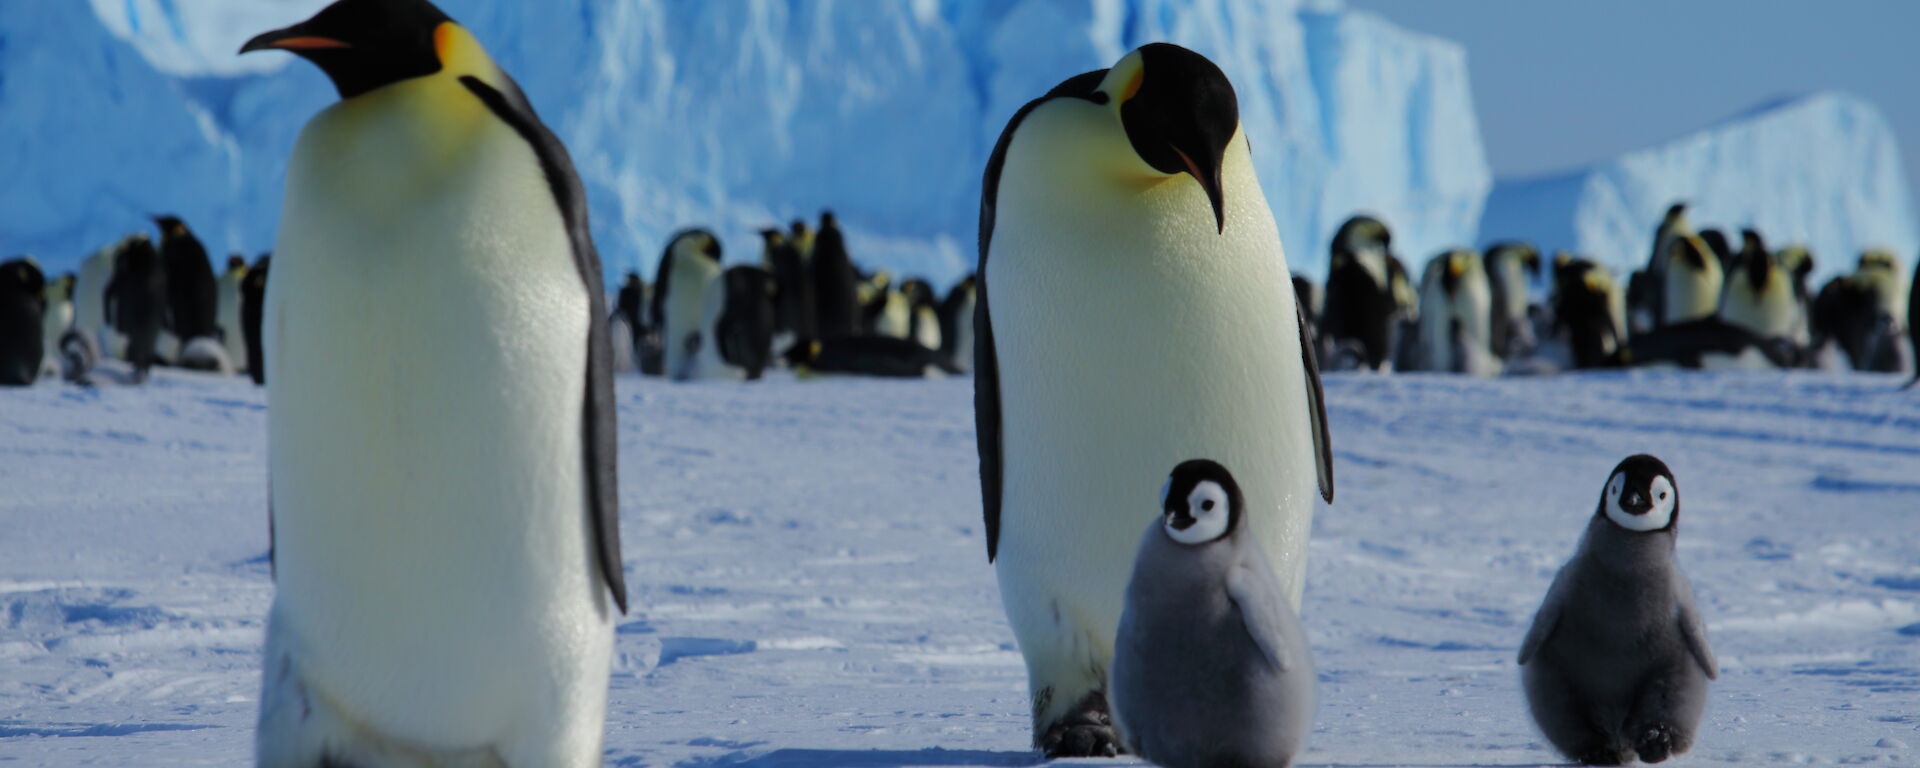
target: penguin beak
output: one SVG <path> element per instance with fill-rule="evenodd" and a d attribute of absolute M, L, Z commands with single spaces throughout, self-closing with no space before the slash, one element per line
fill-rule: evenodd
<path fill-rule="evenodd" d="M 1178 146 L 1173 146 L 1172 149 L 1186 167 L 1186 172 L 1198 182 L 1206 193 L 1216 218 L 1217 233 L 1224 234 L 1224 195 L 1220 178 L 1223 159 L 1215 156 L 1206 166 L 1199 164 L 1188 151 Z"/>
<path fill-rule="evenodd" d="M 1133 150 L 1148 166 L 1165 175 L 1188 174 L 1202 187 L 1215 214 L 1217 232 L 1224 234 L 1224 194 L 1222 176 L 1225 155 L 1239 127 L 1238 103 L 1231 84 L 1215 64 L 1195 52 L 1170 44 L 1153 42 L 1130 53 L 1111 67 L 1098 88 L 1119 117 Z"/>
<path fill-rule="evenodd" d="M 351 44 L 329 37 L 309 34 L 303 29 L 304 25 L 296 25 L 260 34 L 246 42 L 238 52 L 240 54 L 264 50 L 278 50 L 299 51 L 350 48 Z"/>
<path fill-rule="evenodd" d="M 1168 519 L 1167 525 L 1176 530 L 1185 530 L 1190 527 L 1196 522 L 1196 518 L 1184 509 L 1176 509 L 1168 511 L 1166 515 Z"/>
<path fill-rule="evenodd" d="M 1622 496 L 1619 503 L 1622 510 L 1631 515 L 1640 515 L 1645 514 L 1651 509 L 1651 502 L 1647 494 L 1638 490 L 1627 490 Z"/>

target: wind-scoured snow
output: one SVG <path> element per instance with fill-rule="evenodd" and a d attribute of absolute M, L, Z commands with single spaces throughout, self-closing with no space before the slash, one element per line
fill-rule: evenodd
<path fill-rule="evenodd" d="M 729 259 L 758 257 L 755 229 L 834 208 L 849 230 L 857 260 L 946 282 L 972 269 L 981 173 L 992 145 L 1016 108 L 1072 75 L 1108 66 L 1133 47 L 1160 39 L 1187 45 L 1216 60 L 1235 84 L 1256 164 L 1294 267 L 1320 276 L 1332 230 L 1357 208 L 1375 211 L 1393 224 L 1403 250 L 1417 255 L 1472 241 L 1490 179 L 1472 109 L 1462 48 L 1336 4 L 1223 0 L 1037 0 L 785 3 L 444 0 L 443 8 L 475 31 L 570 148 L 587 188 L 596 239 L 609 270 L 650 267 L 671 231 L 694 224 L 713 226 L 731 246 Z M 32 251 L 55 270 L 140 225 L 146 212 L 180 212 L 216 253 L 271 248 L 287 157 L 301 124 L 335 97 L 322 74 L 282 53 L 233 54 L 251 34 L 304 19 L 326 0 L 94 0 L 0 6 L 0 111 L 34 118 L 0 122 L 0 146 L 12 154 L 0 225 L 0 251 Z"/>
<path fill-rule="evenodd" d="M 1655 227 L 1671 202 L 1688 201 L 1690 222 L 1697 227 L 1721 226 L 1737 244 L 1741 227 L 1756 227 L 1774 249 L 1795 242 L 1811 248 L 1819 276 L 1850 271 L 1862 250 L 1886 247 L 1906 262 L 1920 249 L 1911 194 L 1896 138 L 1881 113 L 1870 103 L 1842 93 L 1823 92 L 1766 104 L 1692 134 L 1582 169 L 1544 178 L 1500 180 L 1487 201 L 1479 232 L 1486 238 L 1534 240 L 1546 251 L 1568 249 L 1622 269 L 1643 266 L 1652 250 Z"/>
<path fill-rule="evenodd" d="M 1320 677 L 1317 723 L 1302 765 L 1561 765 L 1528 722 L 1513 655 L 1556 568 L 1571 552 L 1613 464 L 1634 451 L 1657 453 L 1675 470 L 1681 495 L 1678 559 L 1693 582 L 1721 664 L 1697 747 L 1682 765 L 1920 763 L 1920 478 L 1920 399 L 1895 393 L 1899 377 L 1856 374 L 1664 374 L 1632 372 L 1491 380 L 1429 375 L 1329 375 L 1326 384 L 1337 471 L 1337 502 L 1316 512 L 1303 617 Z M 795 380 L 779 374 L 766 382 L 678 384 L 622 376 L 618 382 L 622 532 L 633 611 L 619 621 L 606 750 L 608 766 L 1031 766 L 1024 672 L 983 551 L 969 381 Z M 146 388 L 39 386 L 0 394 L 0 761 L 30 765 L 250 765 L 263 621 L 273 592 L 267 564 L 265 394 L 243 380 L 161 370 Z M 1154 517 L 1160 477 L 1140 477 L 1140 526 Z"/>

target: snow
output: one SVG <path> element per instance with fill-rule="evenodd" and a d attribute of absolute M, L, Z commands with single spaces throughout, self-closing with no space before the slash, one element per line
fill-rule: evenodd
<path fill-rule="evenodd" d="M 1675 469 L 1682 498 L 1678 557 L 1694 584 L 1722 666 L 1699 745 L 1683 764 L 1915 764 L 1920 690 L 1919 398 L 1895 393 L 1898 376 L 1814 373 L 1690 374 L 1622 373 L 1480 380 L 1440 375 L 1329 375 L 1327 385 L 1339 494 L 1315 519 L 1303 616 L 1320 674 L 1320 706 L 1305 765 L 1558 765 L 1528 722 L 1512 657 L 1554 570 L 1571 552 L 1609 469 L 1626 454 L 1652 451 Z M 607 736 L 609 766 L 1031 765 L 1024 673 L 999 604 L 980 529 L 969 381 L 794 380 L 778 373 L 766 382 L 675 385 L 623 375 L 618 382 L 623 539 L 634 610 L 620 621 Z M 30 765 L 248 765 L 268 575 L 264 392 L 239 379 L 161 369 L 146 388 L 43 386 L 0 393 L 0 615 L 0 760 Z M 1143 518 L 1153 514 L 1157 478 L 1141 478 Z"/>
<path fill-rule="evenodd" d="M 737 3 L 445 0 L 444 9 L 475 31 L 571 149 L 588 191 L 596 240 L 609 270 L 650 269 L 668 233 L 691 224 L 709 224 L 730 244 L 729 260 L 757 259 L 756 229 L 833 207 L 847 225 L 855 258 L 946 284 L 972 268 L 981 172 L 994 141 L 1016 108 L 1072 74 L 1107 66 L 1135 46 L 1158 39 L 1184 44 L 1216 59 L 1236 85 L 1260 175 L 1295 268 L 1321 276 L 1332 231 L 1357 208 L 1373 209 L 1394 225 L 1403 250 L 1416 256 L 1472 241 L 1490 180 L 1471 103 L 1462 48 L 1323 1 L 1304 3 L 1251 0 L 922 0 L 910 3 Z M 232 55 L 251 34 L 300 20 L 325 0 L 94 0 L 83 2 L 8 3 L 0 11 L 1 111 L 34 117 L 0 124 L 10 184 L 0 195 L 0 249 L 36 252 L 51 269 L 70 268 L 84 254 L 140 226 L 146 212 L 178 211 L 215 252 L 265 250 L 273 240 L 286 157 L 300 126 L 335 96 L 321 74 L 283 54 Z"/>
<path fill-rule="evenodd" d="M 1817 277 L 1850 272 L 1862 249 L 1888 247 L 1905 262 L 1920 248 L 1911 194 L 1894 133 L 1878 109 L 1863 100 L 1838 92 L 1820 92 L 1765 104 L 1701 131 L 1585 168 L 1544 178 L 1499 180 L 1487 201 L 1479 231 L 1484 239 L 1532 239 L 1546 252 L 1566 248 L 1622 269 L 1643 265 L 1652 249 L 1654 228 L 1672 201 L 1688 201 L 1690 222 L 1697 228 L 1720 226 L 1737 244 L 1739 228 L 1755 226 L 1775 249 L 1794 242 L 1807 245 L 1815 256 Z"/>

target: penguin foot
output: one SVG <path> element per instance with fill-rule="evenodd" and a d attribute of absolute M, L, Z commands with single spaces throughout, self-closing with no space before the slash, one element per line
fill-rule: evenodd
<path fill-rule="evenodd" d="M 1116 757 L 1126 751 L 1113 727 L 1106 699 L 1102 692 L 1096 691 L 1091 693 L 1060 720 L 1052 724 L 1037 741 L 1047 759 L 1074 757 Z"/>
<path fill-rule="evenodd" d="M 1671 729 L 1666 724 L 1656 724 L 1646 728 L 1640 736 L 1635 746 L 1635 750 L 1641 761 L 1648 763 L 1658 763 L 1667 759 L 1673 752 L 1673 741 Z"/>
<path fill-rule="evenodd" d="M 1569 756 L 1580 764 L 1591 766 L 1616 766 L 1625 764 L 1629 758 L 1623 756 L 1616 750 L 1605 747 L 1598 747 Z"/>

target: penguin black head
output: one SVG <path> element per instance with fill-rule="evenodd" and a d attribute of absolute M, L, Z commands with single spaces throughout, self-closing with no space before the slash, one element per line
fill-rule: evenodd
<path fill-rule="evenodd" d="M 1336 232 L 1331 245 L 1332 253 L 1335 257 L 1348 256 L 1359 251 L 1376 249 L 1382 253 L 1389 253 L 1391 249 L 1391 239 L 1390 230 L 1384 222 L 1377 218 L 1365 215 L 1356 215 L 1344 222 Z"/>
<path fill-rule="evenodd" d="M 1665 214 L 1664 219 L 1669 222 L 1671 222 L 1683 216 L 1688 204 L 1684 201 L 1676 201 L 1670 205 Z"/>
<path fill-rule="evenodd" d="M 831 210 L 823 210 L 820 215 L 820 229 L 824 230 L 837 228 L 837 219 Z"/>
<path fill-rule="evenodd" d="M 671 257 L 673 253 L 681 251 L 685 248 L 693 248 L 693 252 L 706 257 L 715 262 L 721 262 L 723 251 L 717 236 L 705 229 L 695 228 L 679 232 L 668 242 L 666 258 Z"/>
<path fill-rule="evenodd" d="M 170 215 L 153 215 L 152 220 L 161 231 L 163 238 L 173 238 L 192 237 L 192 233 L 182 220 L 176 216 Z"/>
<path fill-rule="evenodd" d="M 1603 490 L 1596 514 L 1604 517 L 1620 529 L 1635 532 L 1670 531 L 1676 529 L 1679 512 L 1677 487 L 1672 473 L 1662 461 L 1652 455 L 1638 454 L 1625 459 L 1616 466 Z"/>
<path fill-rule="evenodd" d="M 776 247 L 782 244 L 786 241 L 786 236 L 779 228 L 764 228 L 759 231 L 765 245 L 769 247 Z"/>
<path fill-rule="evenodd" d="M 320 67 L 335 85 L 342 99 L 349 99 L 396 82 L 439 72 L 443 67 L 441 27 L 452 20 L 428 0 L 339 0 L 304 22 L 255 36 L 240 49 L 239 54 L 263 50 L 288 50 Z"/>
<path fill-rule="evenodd" d="M 1221 177 L 1225 151 L 1239 127 L 1237 97 L 1230 81 L 1214 63 L 1194 51 L 1168 43 L 1151 43 L 1133 51 L 1108 71 L 1094 97 L 1095 103 L 1116 103 L 1123 128 L 1136 155 L 1154 170 L 1171 175 L 1186 173 L 1193 177 L 1205 191 L 1216 217 L 1217 231 L 1224 232 L 1224 200 Z"/>
<path fill-rule="evenodd" d="M 1160 491 L 1164 533 L 1176 542 L 1187 545 L 1199 545 L 1225 538 L 1233 534 L 1239 526 L 1244 502 L 1240 488 L 1229 471 L 1222 465 L 1208 459 L 1192 459 L 1184 462 L 1174 468 Z"/>
<path fill-rule="evenodd" d="M 240 269 L 244 269 L 246 265 L 246 261 L 245 257 L 238 253 L 230 254 L 225 268 L 229 271 Z"/>

